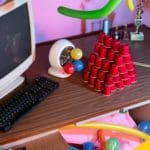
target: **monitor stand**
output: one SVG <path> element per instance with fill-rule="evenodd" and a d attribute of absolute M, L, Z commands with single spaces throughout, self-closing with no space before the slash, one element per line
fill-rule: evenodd
<path fill-rule="evenodd" d="M 24 77 L 20 76 L 16 79 L 12 81 L 14 82 L 12 82 L 8 83 L 0 89 L 0 99 L 1 99 L 5 96 L 16 88 L 24 82 Z"/>

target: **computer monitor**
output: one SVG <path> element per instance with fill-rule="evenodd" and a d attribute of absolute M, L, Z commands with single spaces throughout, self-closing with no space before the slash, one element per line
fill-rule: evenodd
<path fill-rule="evenodd" d="M 8 3 L 7 3 L 2 6 L 0 6 L 0 99 L 9 93 L 22 83 L 24 79 L 21 75 L 26 71 L 33 62 L 35 57 L 35 38 L 32 13 L 31 6 L 31 1 L 29 0 L 9 0 Z"/>

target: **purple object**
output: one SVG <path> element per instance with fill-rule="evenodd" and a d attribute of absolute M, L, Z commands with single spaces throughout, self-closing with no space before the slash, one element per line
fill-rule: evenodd
<path fill-rule="evenodd" d="M 2 5 L 8 0 L 0 0 L 0 5 Z"/>

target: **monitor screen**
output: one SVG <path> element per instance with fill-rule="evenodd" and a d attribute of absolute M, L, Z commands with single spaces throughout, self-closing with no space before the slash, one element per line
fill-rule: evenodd
<path fill-rule="evenodd" d="M 12 12 L 10 12 L 0 17 L 0 79 L 2 78 L 17 67 L 19 65 L 27 59 L 31 54 L 31 38 L 29 17 L 27 5 L 26 3 L 16 9 Z"/>

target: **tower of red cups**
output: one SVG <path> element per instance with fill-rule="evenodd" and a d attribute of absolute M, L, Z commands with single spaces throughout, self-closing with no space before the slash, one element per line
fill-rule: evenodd
<path fill-rule="evenodd" d="M 94 49 L 90 55 L 86 66 L 83 74 L 83 78 L 84 82 L 85 82 L 96 91 L 100 92 L 107 96 L 112 95 L 110 94 L 118 89 L 122 89 L 136 82 L 137 78 L 135 69 L 130 51 L 129 46 L 128 44 L 121 44 L 119 40 L 113 40 L 111 36 L 106 35 L 102 31 L 99 35 L 97 43 L 95 45 Z"/>

